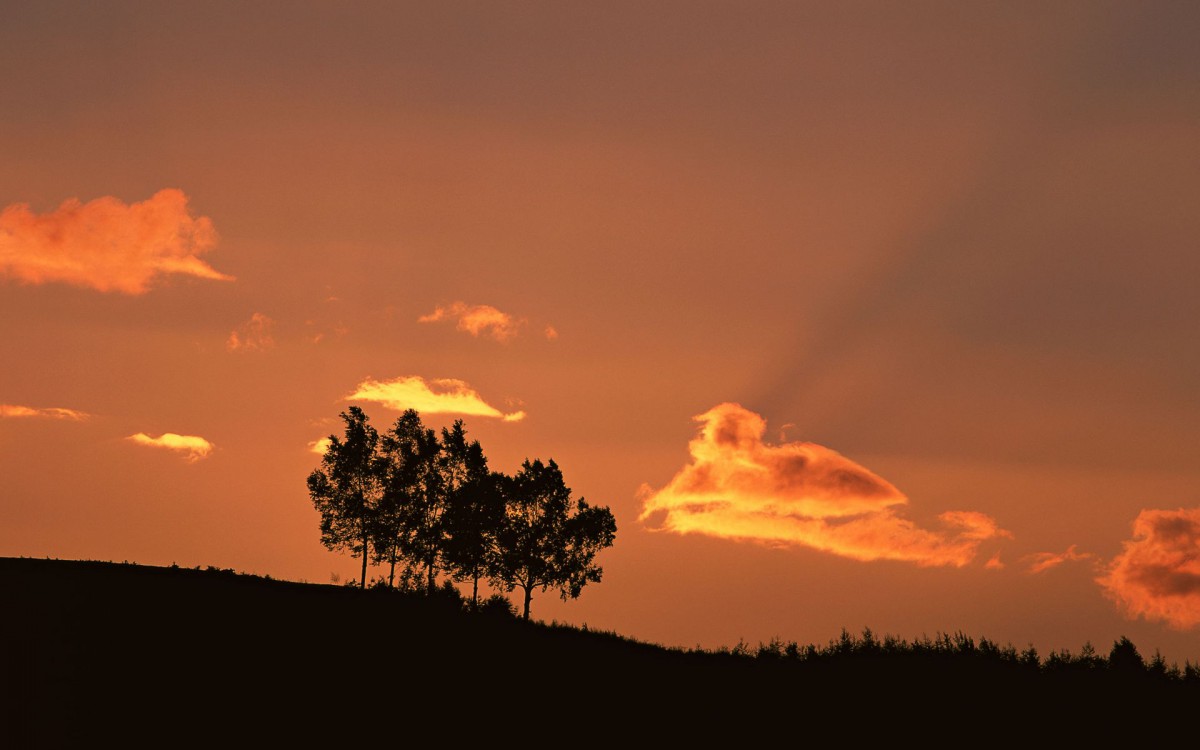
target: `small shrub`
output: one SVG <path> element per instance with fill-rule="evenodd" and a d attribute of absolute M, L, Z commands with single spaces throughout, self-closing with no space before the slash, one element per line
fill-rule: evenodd
<path fill-rule="evenodd" d="M 486 599 L 480 602 L 478 610 L 483 615 L 495 617 L 509 617 L 514 618 L 518 615 L 515 605 L 503 594 L 495 593 Z"/>

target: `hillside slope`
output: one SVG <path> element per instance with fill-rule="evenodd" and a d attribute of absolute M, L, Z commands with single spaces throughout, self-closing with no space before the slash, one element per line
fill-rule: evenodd
<path fill-rule="evenodd" d="M 1067 720 L 1079 731 L 1137 731 L 1143 740 L 1160 731 L 1171 737 L 1171 717 L 1200 708 L 1200 692 L 1193 687 L 1105 673 L 1052 675 L 985 658 L 837 658 L 809 661 L 676 651 L 604 634 L 463 612 L 453 605 L 410 595 L 279 581 L 212 570 L 206 571 L 106 563 L 0 558 L 0 589 L 5 607 L 3 663 L 5 731 L 25 745 L 82 744 L 103 736 L 179 745 L 234 738 L 276 742 L 286 737 L 346 744 L 419 737 L 479 741 L 518 737 L 535 746 L 566 742 L 590 746 L 618 742 L 625 733 L 674 739 L 751 739 L 837 727 L 858 739 L 919 736 L 925 744 L 952 744 L 961 732 L 987 725 L 989 737 L 1020 736 L 1047 721 L 1060 729 Z"/>

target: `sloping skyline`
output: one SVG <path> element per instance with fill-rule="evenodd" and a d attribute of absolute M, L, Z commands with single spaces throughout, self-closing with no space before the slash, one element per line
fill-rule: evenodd
<path fill-rule="evenodd" d="M 356 563 L 323 550 L 303 481 L 342 410 L 357 403 L 382 430 L 410 405 L 433 427 L 462 418 L 498 470 L 513 472 L 525 458 L 555 458 L 576 494 L 614 509 L 618 541 L 599 557 L 606 576 L 575 602 L 546 601 L 539 614 L 683 647 L 783 638 L 815 642 L 864 627 L 905 637 L 959 630 L 1048 652 L 1128 636 L 1146 652 L 1200 662 L 1200 339 L 1195 337 L 1200 137 L 1200 11 L 1175 3 L 919 4 L 685 3 L 562 5 L 209 3 L 196 7 L 51 2 L 9 9 L 0 32 L 0 137 L 7 146 L 0 187 L 0 437 L 7 488 L 0 503 L 0 554 L 214 565 L 320 582 L 351 576 Z"/>

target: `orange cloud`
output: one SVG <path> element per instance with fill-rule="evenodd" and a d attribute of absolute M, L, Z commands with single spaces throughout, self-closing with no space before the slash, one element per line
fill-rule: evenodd
<path fill-rule="evenodd" d="M 544 335 L 547 340 L 555 340 L 559 337 L 559 333 L 554 327 L 550 325 L 546 325 L 544 329 Z"/>
<path fill-rule="evenodd" d="M 332 442 L 328 436 L 308 443 L 308 447 L 311 452 L 319 455 L 324 456 Z"/>
<path fill-rule="evenodd" d="M 1096 579 L 1105 592 L 1132 618 L 1142 617 L 1148 620 L 1160 620 L 1177 629 L 1184 630 L 1200 625 L 1200 507 L 1188 509 L 1166 510 L 1149 509 L 1141 511 L 1133 523 L 1133 539 L 1123 542 L 1123 550 L 1108 564 L 1105 574 Z"/>
<path fill-rule="evenodd" d="M 433 312 L 419 317 L 417 322 L 430 323 L 450 319 L 457 319 L 456 329 L 467 332 L 476 337 L 485 334 L 498 341 L 505 342 L 516 336 L 524 322 L 489 305 L 480 305 L 470 306 L 463 302 L 457 301 L 448 306 L 435 308 Z"/>
<path fill-rule="evenodd" d="M 77 198 L 66 201 L 57 210 L 37 216 L 27 204 L 12 204 L 0 212 L 0 275 L 29 285 L 59 282 L 108 292 L 113 291 L 133 295 L 145 293 L 159 276 L 181 274 L 216 280 L 232 280 L 198 258 L 216 245 L 217 236 L 208 217 L 192 217 L 183 191 L 165 188 L 146 201 L 127 205 L 115 197 L 103 197 L 82 204 Z"/>
<path fill-rule="evenodd" d="M 272 334 L 275 325 L 275 321 L 262 313 L 254 312 L 250 318 L 237 329 L 231 332 L 226 344 L 228 351 L 262 351 L 273 347 L 275 343 Z"/>
<path fill-rule="evenodd" d="M 1024 559 L 1030 562 L 1028 572 L 1032 574 L 1040 573 L 1067 562 L 1081 561 L 1095 558 L 1092 553 L 1078 553 L 1076 545 L 1071 545 L 1062 553 L 1043 552 L 1027 555 Z"/>
<path fill-rule="evenodd" d="M 900 560 L 924 566 L 964 565 L 973 559 L 982 540 L 1007 535 L 989 515 L 957 510 L 940 514 L 941 530 L 922 529 L 896 512 L 909 501 L 890 483 L 836 452 L 816 444 L 795 442 L 774 445 L 763 442 L 766 423 L 762 417 L 734 403 L 723 403 L 694 419 L 702 423 L 699 436 L 688 444 L 692 459 L 664 488 L 654 491 L 644 484 L 640 492 L 644 505 L 640 520 L 661 516 L 660 529 L 680 533 L 697 533 L 724 538 L 780 544 L 797 544 L 859 560 Z"/>
<path fill-rule="evenodd" d="M 345 400 L 360 400 L 376 402 L 395 410 L 415 409 L 420 412 L 495 417 L 511 422 L 519 421 L 525 417 L 523 410 L 506 414 L 487 403 L 463 381 L 452 379 L 433 379 L 428 381 L 418 376 L 409 376 L 386 381 L 366 380 L 358 386 L 355 392 L 347 396 Z"/>
<path fill-rule="evenodd" d="M 184 454 L 184 458 L 191 463 L 206 457 L 215 446 L 204 438 L 198 436 L 182 435 L 171 433 L 165 433 L 156 438 L 143 433 L 137 433 L 126 438 L 137 444 L 146 446 L 166 449 Z"/>
<path fill-rule="evenodd" d="M 56 407 L 38 408 L 19 405 L 0 404 L 0 418 L 17 418 L 28 417 L 62 419 L 81 421 L 91 417 L 88 413 L 71 409 Z"/>

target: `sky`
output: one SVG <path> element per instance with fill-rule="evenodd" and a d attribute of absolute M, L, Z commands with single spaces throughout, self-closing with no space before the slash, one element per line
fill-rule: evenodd
<path fill-rule="evenodd" d="M 571 602 L 535 595 L 532 614 L 683 648 L 787 640 L 824 643 L 844 629 L 910 638 L 956 631 L 1046 653 L 1130 637 L 1144 653 L 1200 663 L 1200 251 L 1200 9 L 1189 3 L 222 3 L 46 3 L 5 5 L 0 46 L 0 555 L 209 565 L 320 583 L 353 579 L 357 562 L 324 549 L 305 481 L 348 405 L 360 405 L 381 431 L 411 406 L 434 428 L 461 418 L 496 470 L 514 473 L 525 458 L 555 459 L 576 496 L 613 510 L 617 543 L 598 557 L 605 577 Z"/>

